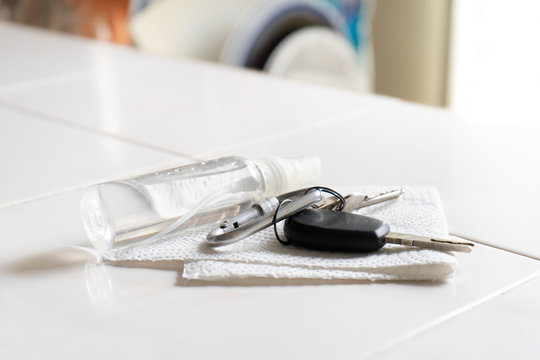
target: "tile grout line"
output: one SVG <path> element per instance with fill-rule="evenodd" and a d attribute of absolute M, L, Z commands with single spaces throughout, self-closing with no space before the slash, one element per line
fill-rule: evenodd
<path fill-rule="evenodd" d="M 536 260 L 540 260 L 540 258 L 537 256 L 518 251 L 513 249 L 495 245 L 466 236 L 451 232 L 450 235 L 456 236 L 472 242 L 478 243 L 483 245 L 503 251 L 530 258 Z"/>
<path fill-rule="evenodd" d="M 129 143 L 137 146 L 144 147 L 148 149 L 186 158 L 196 160 L 198 160 L 191 155 L 185 154 L 171 149 L 155 145 L 138 140 L 116 134 L 111 133 L 87 126 L 83 125 L 42 113 L 38 111 L 14 104 L 5 101 L 0 99 L 0 106 L 2 106 L 9 109 L 40 120 L 55 123 L 55 124 L 101 135 L 110 137 L 120 141 Z"/>
<path fill-rule="evenodd" d="M 490 293 L 478 299 L 428 323 L 398 338 L 382 348 L 374 351 L 365 356 L 361 359 L 374 359 L 381 355 L 402 344 L 423 334 L 432 329 L 445 323 L 450 320 L 493 300 L 498 297 L 527 284 L 528 283 L 540 278 L 540 269 L 523 278 Z"/>
<path fill-rule="evenodd" d="M 30 80 L 16 81 L 11 83 L 0 85 L 0 95 L 5 94 L 43 88 L 47 86 L 61 84 L 91 78 L 96 72 L 95 68 L 84 70 L 78 70 L 50 76 L 45 76 Z M 125 73 L 143 67 L 141 63 L 134 62 L 136 63 L 125 64 L 113 70 L 117 73 Z M 97 49 L 99 52 L 100 46 L 104 44 L 97 44 Z"/>
<path fill-rule="evenodd" d="M 89 184 L 84 184 L 70 187 L 50 192 L 45 193 L 31 197 L 0 204 L 0 211 L 11 208 L 26 204 L 32 202 L 50 198 L 83 189 L 93 184 L 87 183 Z"/>
<path fill-rule="evenodd" d="M 99 129 L 73 122 L 54 116 L 46 114 L 36 110 L 0 99 L 0 105 L 15 111 L 32 116 L 37 117 L 42 120 L 48 121 L 65 126 L 98 134 L 107 136 L 136 145 L 182 157 L 188 158 L 197 161 L 202 160 L 214 154 L 218 154 L 242 146 L 247 146 L 261 142 L 282 138 L 286 136 L 297 134 L 303 131 L 324 127 L 324 126 L 338 124 L 352 120 L 356 117 L 360 117 L 369 114 L 382 107 L 383 105 L 379 104 L 358 110 L 348 112 L 344 115 L 342 115 L 337 118 L 325 119 L 312 123 L 305 124 L 294 128 L 280 131 L 270 134 L 264 134 L 242 142 L 231 147 L 226 147 L 205 152 L 201 152 L 190 155 L 165 147 L 159 146 L 129 137 L 103 131 Z M 392 101 L 385 105 L 395 107 L 396 101 Z"/>
<path fill-rule="evenodd" d="M 49 121 L 64 126 L 112 137 L 118 139 L 156 150 L 169 152 L 170 154 L 183 157 L 190 160 L 201 161 L 213 155 L 231 148 L 225 148 L 203 153 L 188 156 L 168 149 L 154 146 L 150 144 L 108 133 L 65 120 L 56 118 L 25 107 L 10 103 L 0 99 L 0 105 L 4 106 L 10 109 L 33 117 L 37 116 L 41 120 Z M 353 111 L 332 120 L 322 120 L 288 130 L 268 135 L 264 135 L 242 143 L 238 146 L 245 146 L 251 143 L 256 143 L 280 138 L 298 133 L 306 129 L 314 129 L 330 125 L 351 121 L 356 117 L 364 116 L 380 108 L 380 105 L 375 105 L 367 109 L 362 109 L 362 111 Z M 97 182 L 91 182 L 65 188 L 23 199 L 0 204 L 0 210 L 40 200 L 83 189 Z M 98 181 L 100 182 L 113 181 L 119 177 L 108 179 Z M 147 170 L 142 170 L 137 172 L 134 176 L 139 174 Z M 161 167 L 153 167 L 150 171 L 159 169 Z M 167 165 L 162 163 L 161 169 Z M 125 175 L 124 177 L 128 177 L 131 175 Z M 391 106 L 395 105 L 392 102 Z"/>
<path fill-rule="evenodd" d="M 204 158 L 238 148 L 247 147 L 263 142 L 267 142 L 298 134 L 304 131 L 313 130 L 318 128 L 322 128 L 326 126 L 331 126 L 352 121 L 358 118 L 368 115 L 381 108 L 383 105 L 378 104 L 359 110 L 354 110 L 333 118 L 320 120 L 316 122 L 306 124 L 293 128 L 275 132 L 271 134 L 265 134 L 236 144 L 232 146 L 225 147 L 207 152 L 195 153 L 194 156 L 200 158 Z M 388 104 L 384 104 L 388 107 L 395 107 L 397 102 L 391 102 Z"/>
<path fill-rule="evenodd" d="M 190 160 L 199 161 L 203 160 L 214 154 L 214 156 L 229 149 L 232 150 L 237 146 L 213 150 L 205 153 L 199 153 L 192 155 L 185 154 L 168 148 L 155 145 L 139 140 L 104 131 L 88 126 L 83 125 L 35 110 L 25 106 L 16 104 L 0 99 L 0 105 L 11 110 L 27 115 L 42 121 L 51 122 L 55 124 L 109 137 L 138 146 L 182 157 Z M 346 122 L 373 112 L 384 105 L 377 104 L 360 110 L 350 111 L 336 118 L 326 119 L 270 134 L 264 134 L 240 143 L 240 146 L 247 146 L 261 142 L 281 138 L 299 133 L 303 131 Z M 53 77 L 13 84 L 0 87 L 0 94 L 11 87 L 23 89 L 36 86 L 41 87 L 48 84 L 68 81 L 87 76 L 88 72 L 80 71 Z M 0 209 L 8 208 L 74 191 L 80 190 L 96 182 L 92 182 L 65 188 L 23 199 L 0 204 Z M 392 101 L 386 106 L 395 106 L 396 102 Z"/>
<path fill-rule="evenodd" d="M 75 123 L 49 115 L 40 112 L 26 107 L 10 103 L 0 99 L 0 105 L 12 110 L 38 119 L 42 121 L 51 122 L 59 125 L 110 137 L 136 145 L 170 154 L 176 156 L 180 156 L 189 160 L 200 161 L 205 159 L 212 154 L 217 154 L 231 148 L 224 148 L 220 150 L 215 150 L 205 153 L 201 153 L 193 155 L 188 155 L 133 139 L 101 131 L 100 130 Z M 240 144 L 242 146 L 278 138 L 301 132 L 306 129 L 313 129 L 331 124 L 336 124 L 352 120 L 352 118 L 365 115 L 379 108 L 381 105 L 375 105 L 369 108 L 351 112 L 336 119 L 328 120 L 327 119 L 294 128 L 269 135 L 264 135 L 257 137 Z M 0 204 L 0 209 L 4 209 L 14 207 L 34 201 L 36 201 L 83 189 L 88 186 L 95 184 L 95 182 L 91 182 L 73 186 L 23 199 Z M 118 178 L 114 178 L 98 182 L 111 181 Z M 152 168 L 156 171 L 156 166 Z M 138 171 L 137 174 L 143 173 Z"/>
<path fill-rule="evenodd" d="M 89 127 L 58 118 L 18 105 L 10 103 L 0 99 L 0 104 L 10 109 L 27 115 L 36 116 L 41 120 L 49 121 L 64 126 L 112 137 L 118 139 L 156 150 L 168 152 L 173 155 L 183 157 L 189 160 L 201 161 L 211 156 L 218 156 L 217 154 L 232 149 L 231 147 L 215 150 L 205 153 L 200 153 L 193 155 L 185 155 L 166 148 L 156 147 L 150 144 L 108 133 Z M 248 146 L 260 142 L 281 138 L 298 133 L 307 129 L 311 130 L 329 125 L 338 124 L 353 120 L 358 117 L 364 116 L 378 109 L 382 106 L 378 104 L 359 111 L 352 111 L 331 120 L 327 119 L 294 128 L 287 131 L 283 131 L 268 135 L 263 135 L 241 143 L 239 146 Z M 8 202 L 0 205 L 0 210 L 25 204 L 30 202 L 37 201 L 75 191 L 83 189 L 91 185 L 97 184 L 92 182 L 69 187 L 19 200 Z M 149 169 L 142 169 L 131 175 L 133 176 L 138 175 L 146 171 L 153 171 L 176 165 L 171 161 Z M 99 183 L 116 180 L 120 177 L 115 177 L 98 181 Z M 394 106 L 396 102 L 392 102 L 388 105 Z M 124 175 L 120 178 L 132 176 L 130 175 Z"/>
<path fill-rule="evenodd" d="M 67 82 L 83 79 L 91 75 L 91 71 L 72 71 L 74 72 L 64 73 L 64 74 L 38 78 L 39 79 L 21 81 L 3 85 L 0 85 L 0 95 L 10 93 L 42 88 L 46 86 L 53 85 L 61 84 Z"/>
<path fill-rule="evenodd" d="M 84 189 L 92 185 L 113 181 L 117 181 L 121 179 L 135 177 L 147 173 L 189 164 L 190 162 L 180 163 L 181 158 L 176 161 L 159 162 L 160 164 L 141 168 L 117 176 L 102 178 L 97 181 L 88 182 L 44 193 L 21 199 L 0 204 L 0 211 L 12 207 L 14 207 L 28 203 L 45 199 Z M 183 160 L 193 160 L 190 157 Z"/>

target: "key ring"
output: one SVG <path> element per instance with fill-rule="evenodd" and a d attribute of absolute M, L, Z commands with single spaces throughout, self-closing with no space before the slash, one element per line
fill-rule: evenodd
<path fill-rule="evenodd" d="M 322 192 L 328 193 L 336 197 L 340 202 L 340 206 L 335 209 L 335 211 L 342 211 L 346 204 L 345 198 L 338 192 L 330 188 L 321 186 L 312 187 L 307 189 L 304 193 L 305 194 L 313 190 L 318 190 Z M 278 234 L 277 227 L 277 215 L 280 208 L 283 204 L 288 203 L 293 201 L 290 199 L 283 199 L 278 205 L 274 213 L 272 222 L 274 230 L 274 234 L 279 242 L 284 245 L 290 245 L 291 242 L 288 240 L 282 240 Z"/>

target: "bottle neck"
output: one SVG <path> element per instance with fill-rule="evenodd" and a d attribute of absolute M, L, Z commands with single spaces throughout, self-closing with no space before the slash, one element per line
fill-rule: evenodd
<path fill-rule="evenodd" d="M 277 195 L 301 188 L 314 183 L 320 178 L 320 160 L 316 157 L 307 157 L 291 159 L 285 159 L 273 157 L 255 160 L 253 162 L 260 171 L 264 182 L 264 190 L 267 195 Z"/>

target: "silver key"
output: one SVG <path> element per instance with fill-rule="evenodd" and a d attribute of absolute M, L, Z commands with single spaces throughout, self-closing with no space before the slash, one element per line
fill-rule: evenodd
<path fill-rule="evenodd" d="M 401 189 L 395 189 L 390 191 L 384 192 L 371 197 L 361 194 L 357 193 L 353 193 L 346 196 L 346 204 L 342 211 L 351 212 L 358 209 L 376 204 L 398 198 L 404 191 Z"/>
<path fill-rule="evenodd" d="M 352 193 L 345 196 L 346 204 L 342 211 L 347 212 L 351 212 L 358 209 L 394 199 L 398 198 L 403 193 L 403 189 L 395 189 L 372 196 L 365 195 L 360 193 Z M 335 210 L 340 203 L 340 201 L 336 196 L 331 196 L 325 198 L 314 206 L 314 208 L 320 208 L 324 209 Z"/>

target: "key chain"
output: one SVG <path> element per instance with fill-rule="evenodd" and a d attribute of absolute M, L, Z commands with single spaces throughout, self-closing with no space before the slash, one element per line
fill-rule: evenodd
<path fill-rule="evenodd" d="M 330 188 L 326 187 L 318 186 L 319 187 L 314 187 L 307 189 L 305 193 L 315 190 L 322 192 L 328 193 L 336 197 L 339 202 L 334 211 L 342 211 L 346 206 L 346 201 L 344 197 L 338 192 Z M 272 222 L 273 224 L 274 233 L 276 237 L 279 242 L 285 245 L 289 245 L 289 240 L 282 240 L 279 235 L 277 229 L 277 224 L 278 220 L 277 218 L 278 212 L 281 206 L 293 200 L 289 199 L 283 199 L 278 205 L 273 216 Z"/>
<path fill-rule="evenodd" d="M 235 217 L 224 221 L 215 229 L 209 232 L 206 239 L 206 245 L 213 247 L 226 246 L 241 240 L 265 228 L 270 226 L 274 223 L 285 219 L 290 216 L 318 203 L 323 200 L 322 191 L 315 187 L 295 191 L 275 197 L 268 197 L 256 203 L 249 209 L 239 214 Z"/>
<path fill-rule="evenodd" d="M 209 233 L 205 242 L 212 247 L 225 246 L 243 239 L 273 224 L 276 239 L 284 245 L 293 245 L 306 248 L 329 251 L 360 252 L 369 252 L 379 250 L 385 243 L 390 243 L 448 251 L 470 252 L 474 244 L 467 242 L 463 242 L 390 232 L 390 227 L 380 220 L 356 214 L 350 212 L 360 208 L 395 199 L 404 192 L 400 189 L 381 193 L 374 196 L 368 196 L 354 193 L 344 197 L 336 191 L 326 187 L 319 186 L 300 190 L 278 196 L 264 199 L 245 212 L 231 219 L 224 221 L 220 226 Z M 277 232 L 277 222 L 286 219 L 284 230 L 286 239 L 282 239 Z M 323 198 L 322 192 L 332 194 L 330 198 Z"/>

